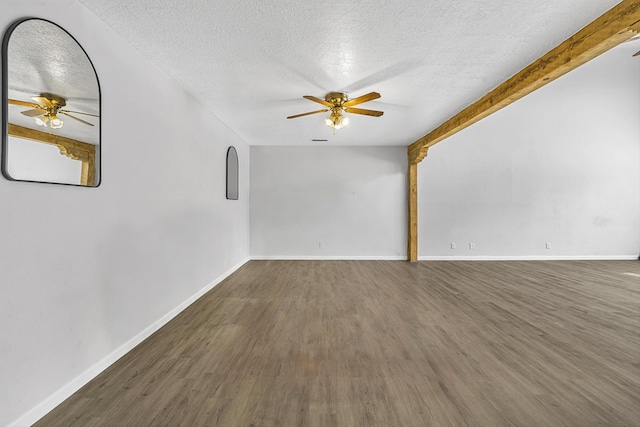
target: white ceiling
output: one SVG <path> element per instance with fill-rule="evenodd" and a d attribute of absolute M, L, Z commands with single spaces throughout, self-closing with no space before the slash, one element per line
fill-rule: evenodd
<path fill-rule="evenodd" d="M 189 92 L 204 106 L 251 145 L 307 145 L 314 139 L 328 139 L 331 145 L 408 145 L 495 87 L 615 5 L 617 0 L 361 0 L 269 0 L 213 0 L 79 0 L 83 4 Z M 323 98 L 328 91 L 345 91 L 353 98 L 372 91 L 380 92 L 382 97 L 359 107 L 384 110 L 385 114 L 379 118 L 351 115 L 351 123 L 334 134 L 322 123 L 327 113 L 286 120 L 289 115 L 321 109 L 321 105 L 302 99 L 303 94 Z"/>

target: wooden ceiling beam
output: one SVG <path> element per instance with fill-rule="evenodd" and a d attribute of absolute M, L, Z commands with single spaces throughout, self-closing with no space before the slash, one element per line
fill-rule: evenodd
<path fill-rule="evenodd" d="M 428 148 L 506 106 L 583 64 L 640 32 L 640 0 L 624 0 L 553 49 L 529 65 L 509 79 L 438 127 L 419 139 L 408 147 L 409 163 L 419 163 L 426 155 Z"/>
<path fill-rule="evenodd" d="M 640 0 L 624 0 L 553 49 L 532 63 L 477 101 L 461 111 L 456 115 L 409 146 L 407 150 L 409 183 L 408 184 L 408 244 L 407 257 L 409 261 L 418 261 L 418 212 L 417 165 L 425 158 L 430 147 L 500 109 L 510 104 L 634 36 L 640 32 Z"/>

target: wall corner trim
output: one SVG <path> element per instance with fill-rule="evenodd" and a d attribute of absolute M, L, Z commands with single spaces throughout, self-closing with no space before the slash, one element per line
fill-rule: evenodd
<path fill-rule="evenodd" d="M 65 385 L 11 423 L 7 427 L 27 427 L 35 423 L 90 381 L 155 332 L 224 280 L 249 261 L 249 256 L 216 278 L 193 295 L 160 318 L 152 323 L 136 335 Z"/>

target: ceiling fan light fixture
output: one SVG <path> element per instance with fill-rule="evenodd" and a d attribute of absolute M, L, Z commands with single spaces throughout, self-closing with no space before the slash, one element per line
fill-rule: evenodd
<path fill-rule="evenodd" d="M 55 129 L 63 128 L 64 122 L 55 115 L 54 114 L 51 118 L 50 116 L 50 128 Z"/>
<path fill-rule="evenodd" d="M 65 123 L 54 114 L 48 114 L 42 117 L 35 117 L 35 121 L 37 125 L 51 128 L 52 129 L 61 129 Z"/>
<path fill-rule="evenodd" d="M 349 120 L 347 117 L 343 116 L 340 111 L 333 111 L 329 118 L 325 119 L 325 124 L 330 127 L 334 129 L 340 129 L 348 124 Z"/>

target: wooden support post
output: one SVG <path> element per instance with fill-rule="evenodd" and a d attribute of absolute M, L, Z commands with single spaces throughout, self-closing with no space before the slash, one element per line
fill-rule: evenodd
<path fill-rule="evenodd" d="M 417 175 L 418 163 L 409 161 L 408 164 L 408 237 L 407 260 L 411 262 L 414 262 L 418 260 L 418 244 L 417 240 L 418 236 L 418 190 Z"/>
<path fill-rule="evenodd" d="M 407 261 L 414 262 L 418 260 L 418 164 L 426 157 L 428 149 L 421 150 L 419 156 L 413 156 L 411 152 L 408 152 L 408 224 Z"/>
<path fill-rule="evenodd" d="M 93 146 L 93 155 L 89 154 L 86 159 L 82 159 L 81 181 L 81 185 L 90 186 L 95 186 L 95 175 L 96 171 L 95 164 L 95 146 Z"/>

